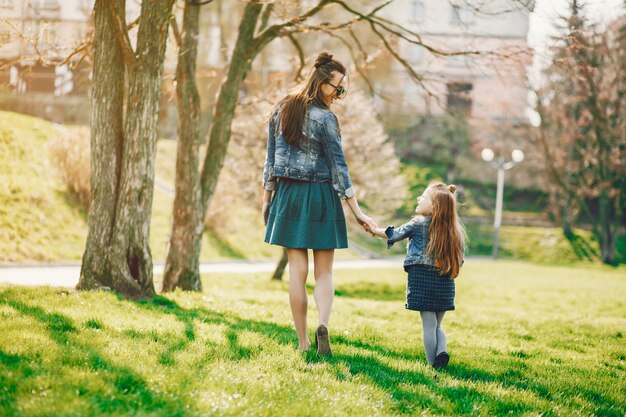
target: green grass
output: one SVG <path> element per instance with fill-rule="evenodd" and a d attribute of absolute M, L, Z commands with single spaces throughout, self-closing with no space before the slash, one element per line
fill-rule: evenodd
<path fill-rule="evenodd" d="M 258 416 L 297 415 L 349 416 L 408 415 L 564 415 L 623 416 L 626 411 L 626 300 L 626 270 L 597 267 L 549 267 L 525 263 L 474 261 L 467 263 L 457 283 L 456 311 L 448 313 L 444 321 L 452 357 L 449 367 L 437 373 L 426 365 L 421 344 L 421 329 L 418 314 L 403 309 L 405 278 L 400 268 L 390 271 L 338 271 L 330 339 L 336 356 L 329 359 L 298 353 L 287 302 L 287 282 L 270 282 L 265 275 L 204 275 L 205 294 L 176 293 L 147 302 L 131 302 L 104 292 L 79 293 L 47 288 L 4 288 L 0 293 L 0 416 L 140 415 L 147 416 L 253 415 Z M 315 325 L 316 312 L 311 296 L 310 329 Z"/>
<path fill-rule="evenodd" d="M 50 162 L 48 141 L 58 133 L 53 124 L 40 119 L 15 113 L 0 111 L 0 263 L 47 262 L 80 261 L 83 253 L 87 231 L 87 214 L 62 181 Z M 202 243 L 201 260 L 280 258 L 280 249 L 263 243 L 263 227 L 260 215 L 238 207 L 234 212 L 234 221 L 238 222 L 239 233 L 223 236 L 213 233 L 206 234 Z M 155 189 L 154 195 L 150 242 L 153 257 L 157 261 L 164 261 L 171 231 L 173 198 Z M 176 143 L 172 141 L 159 141 L 157 145 L 156 177 L 174 186 Z"/>
<path fill-rule="evenodd" d="M 52 136 L 58 134 L 53 125 L 40 119 L 8 112 L 0 112 L 0 262 L 49 261 L 56 260 L 79 259 L 83 252 L 87 229 L 85 212 L 67 192 L 67 188 L 55 174 L 54 167 L 49 163 L 47 143 Z"/>

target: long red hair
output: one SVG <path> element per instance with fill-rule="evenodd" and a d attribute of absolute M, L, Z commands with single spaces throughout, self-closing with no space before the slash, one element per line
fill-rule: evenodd
<path fill-rule="evenodd" d="M 441 275 L 448 275 L 452 278 L 458 277 L 463 258 L 463 254 L 466 237 L 466 231 L 457 213 L 456 186 L 452 184 L 448 185 L 441 183 L 436 183 L 429 186 L 431 200 L 432 204 L 431 215 L 431 223 L 429 227 L 429 244 L 427 248 L 427 254 L 434 257 L 434 265 L 438 270 Z"/>

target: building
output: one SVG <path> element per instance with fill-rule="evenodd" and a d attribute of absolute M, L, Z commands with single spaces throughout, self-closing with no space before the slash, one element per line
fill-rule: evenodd
<path fill-rule="evenodd" d="M 72 51 L 86 41 L 92 31 L 91 12 L 95 0 L 0 0 L 0 76 L 4 88 L 21 93 L 30 92 L 52 93 L 57 96 L 73 93 L 84 93 L 88 87 L 89 70 L 87 64 L 82 68 L 73 68 L 81 57 L 77 56 L 67 64 L 59 65 Z"/>
<path fill-rule="evenodd" d="M 375 86 L 382 99 L 378 100 L 380 113 L 386 115 L 390 124 L 408 125 L 416 113 L 440 114 L 447 110 L 454 110 L 470 117 L 475 123 L 490 124 L 504 121 L 525 122 L 527 103 L 527 68 L 532 58 L 527 43 L 530 8 L 522 7 L 518 1 L 496 0 L 487 2 L 466 0 L 457 2 L 430 0 L 405 0 L 392 3 L 381 12 L 386 17 L 398 22 L 407 29 L 418 34 L 424 44 L 444 53 L 439 55 L 421 46 L 404 41 L 397 44 L 398 51 L 424 79 L 421 85 L 412 81 L 404 68 L 394 60 L 388 59 L 389 66 L 380 66 L 377 73 L 384 75 L 375 77 Z M 462 51 L 475 51 L 475 54 L 444 55 Z"/>

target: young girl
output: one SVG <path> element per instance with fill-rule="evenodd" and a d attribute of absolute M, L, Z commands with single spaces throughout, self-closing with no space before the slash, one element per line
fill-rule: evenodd
<path fill-rule="evenodd" d="M 458 275 L 463 261 L 464 242 L 467 236 L 458 215 L 455 194 L 456 186 L 437 183 L 428 186 L 422 195 L 417 198 L 416 216 L 409 222 L 399 227 L 375 228 L 371 230 L 371 234 L 387 239 L 388 249 L 397 241 L 409 238 L 406 257 L 404 261 L 404 268 L 408 273 L 406 308 L 420 312 L 423 325 L 423 342 L 428 363 L 436 368 L 446 367 L 450 357 L 447 351 L 446 336 L 441 326 L 445 311 L 454 310 L 455 285 L 454 280 Z"/>

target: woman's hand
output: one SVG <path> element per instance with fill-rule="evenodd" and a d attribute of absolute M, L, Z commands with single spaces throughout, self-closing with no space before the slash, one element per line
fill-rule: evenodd
<path fill-rule="evenodd" d="M 361 212 L 355 216 L 358 223 L 363 227 L 366 232 L 371 233 L 377 226 L 376 222 L 368 216 Z"/>
<path fill-rule="evenodd" d="M 267 226 L 269 216 L 270 208 L 270 203 L 268 202 L 264 202 L 262 208 L 262 216 L 263 214 L 264 225 Z"/>
<path fill-rule="evenodd" d="M 262 214 L 264 222 L 264 225 L 267 226 L 269 216 L 271 201 L 272 192 L 267 190 L 265 190 L 264 195 L 262 209 Z"/>

